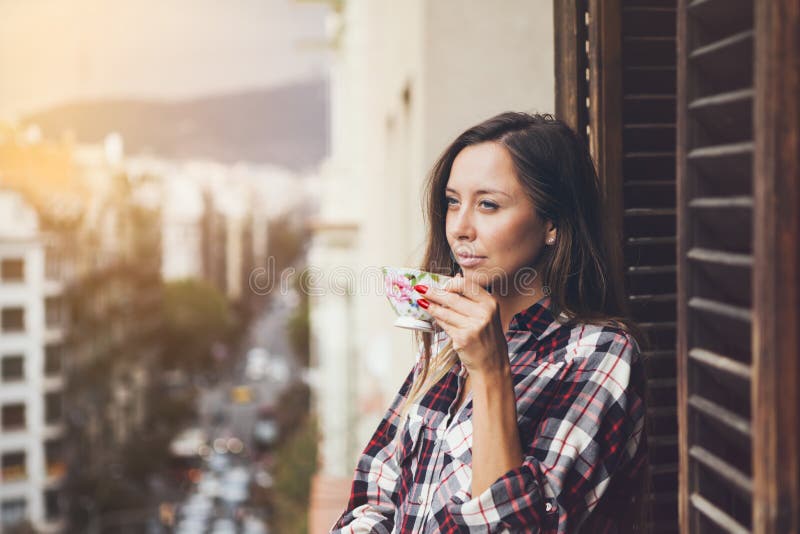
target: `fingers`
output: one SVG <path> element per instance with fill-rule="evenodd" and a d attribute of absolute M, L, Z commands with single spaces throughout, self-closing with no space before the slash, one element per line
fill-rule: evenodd
<path fill-rule="evenodd" d="M 436 322 L 452 336 L 452 330 L 462 328 L 466 322 L 467 317 L 449 308 L 431 303 L 428 309 L 429 312 Z"/>
<path fill-rule="evenodd" d="M 447 291 L 433 287 L 429 288 L 422 288 L 418 286 L 414 289 L 425 297 L 418 300 L 418 304 L 429 311 L 434 307 L 437 306 L 449 309 L 460 315 L 468 316 L 476 311 L 476 303 L 468 299 L 460 294 Z"/>
<path fill-rule="evenodd" d="M 459 274 L 455 277 L 451 278 L 443 288 L 446 291 L 460 294 L 469 299 L 478 302 L 485 302 L 493 298 L 491 293 L 485 288 L 480 279 L 473 277 L 467 279 Z"/>

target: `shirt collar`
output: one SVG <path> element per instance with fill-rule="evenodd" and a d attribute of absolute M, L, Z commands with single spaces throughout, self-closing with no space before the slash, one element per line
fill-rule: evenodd
<path fill-rule="evenodd" d="M 557 321 L 549 308 L 551 301 L 550 296 L 544 296 L 526 309 L 515 314 L 509 325 L 509 331 L 523 331 L 532 333 L 537 339 L 541 339 L 559 327 L 560 323 Z"/>

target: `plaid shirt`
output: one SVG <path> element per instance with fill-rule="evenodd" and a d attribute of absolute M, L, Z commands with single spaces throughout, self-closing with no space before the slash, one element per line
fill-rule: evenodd
<path fill-rule="evenodd" d="M 459 362 L 400 420 L 399 411 L 415 375 L 422 368 L 420 359 L 405 381 L 359 459 L 347 508 L 330 532 L 339 533 L 419 533 L 496 532 L 557 533 L 576 532 L 591 513 L 591 534 L 619 531 L 619 514 L 630 503 L 635 479 L 645 463 L 643 383 L 644 373 L 637 343 L 621 329 L 582 324 L 569 328 L 558 323 L 548 309 L 547 297 L 514 317 L 506 334 L 517 405 L 517 418 L 524 459 L 522 465 L 505 473 L 480 495 L 471 495 L 472 393 L 468 395 L 462 407 L 453 415 L 467 372 Z M 445 333 L 436 337 L 434 350 L 448 341 Z"/>

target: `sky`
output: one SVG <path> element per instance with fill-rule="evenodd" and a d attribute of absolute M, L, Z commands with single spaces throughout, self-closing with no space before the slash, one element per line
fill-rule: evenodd
<path fill-rule="evenodd" d="M 77 99 L 117 97 L 176 99 L 271 86 L 326 75 L 325 23 L 329 8 L 322 2 L 303 0 L 0 0 L 0 120 L 18 120 L 23 114 Z"/>

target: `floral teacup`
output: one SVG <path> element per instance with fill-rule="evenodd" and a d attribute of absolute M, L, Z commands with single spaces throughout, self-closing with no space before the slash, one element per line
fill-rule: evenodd
<path fill-rule="evenodd" d="M 433 318 L 424 308 L 420 307 L 417 301 L 423 296 L 413 289 L 417 285 L 424 285 L 428 287 L 443 287 L 451 277 L 419 270 L 418 268 L 388 267 L 383 267 L 384 280 L 387 298 L 398 316 L 394 326 L 415 330 L 432 331 Z"/>

